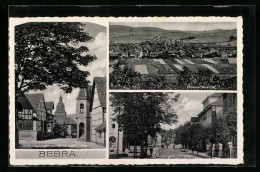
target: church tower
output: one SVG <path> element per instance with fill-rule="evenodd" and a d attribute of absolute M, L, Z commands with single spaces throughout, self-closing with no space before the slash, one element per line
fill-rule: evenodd
<path fill-rule="evenodd" d="M 77 106 L 76 110 L 77 116 L 77 138 L 83 139 L 84 140 L 89 141 L 93 140 L 91 138 L 91 115 L 89 110 L 90 108 L 92 93 L 92 86 L 87 87 L 89 88 L 84 89 L 80 89 L 77 99 Z"/>
<path fill-rule="evenodd" d="M 60 95 L 59 101 L 56 107 L 56 110 L 54 114 L 54 119 L 55 123 L 57 123 L 61 125 L 65 125 L 64 124 L 66 117 L 65 106 L 63 102 L 62 103 L 62 98 Z"/>

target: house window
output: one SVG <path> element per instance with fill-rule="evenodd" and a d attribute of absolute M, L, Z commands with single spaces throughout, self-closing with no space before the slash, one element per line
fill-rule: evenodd
<path fill-rule="evenodd" d="M 84 105 L 82 104 L 80 104 L 80 113 L 83 113 L 84 111 Z"/>
<path fill-rule="evenodd" d="M 99 131 L 99 138 L 101 138 L 101 131 Z"/>
<path fill-rule="evenodd" d="M 115 129 L 115 124 L 111 124 L 112 128 Z"/>

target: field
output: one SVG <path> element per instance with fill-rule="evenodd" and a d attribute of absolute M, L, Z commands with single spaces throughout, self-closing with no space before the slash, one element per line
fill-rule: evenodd
<path fill-rule="evenodd" d="M 236 58 L 220 59 L 222 58 L 216 58 L 212 59 L 121 59 L 117 61 L 120 65 L 125 66 L 145 75 L 146 74 L 156 75 L 173 74 L 173 75 L 178 74 L 183 70 L 184 66 L 188 68 L 191 72 L 198 73 L 200 69 L 201 70 L 209 70 L 212 74 L 231 75 L 236 75 L 237 71 Z"/>

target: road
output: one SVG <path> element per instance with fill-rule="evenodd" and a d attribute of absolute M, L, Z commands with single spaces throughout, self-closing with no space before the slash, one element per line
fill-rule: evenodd
<path fill-rule="evenodd" d="M 93 142 L 87 142 L 83 140 L 74 138 L 54 138 L 56 139 L 51 139 L 39 141 L 30 141 L 20 140 L 19 142 L 20 147 L 18 148 L 25 148 L 23 149 L 30 148 L 38 149 L 45 148 L 62 148 L 87 149 L 105 149 L 105 147 L 101 145 L 97 144 Z"/>
<path fill-rule="evenodd" d="M 164 149 L 160 148 L 159 150 L 159 154 L 157 158 L 162 159 L 166 158 L 164 159 L 188 159 L 201 158 L 201 157 L 191 154 L 193 153 L 188 152 L 184 152 L 183 149 L 179 149 L 165 148 Z"/>

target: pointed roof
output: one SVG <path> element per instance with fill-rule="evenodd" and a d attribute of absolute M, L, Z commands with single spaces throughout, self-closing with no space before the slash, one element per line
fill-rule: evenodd
<path fill-rule="evenodd" d="M 59 100 L 59 102 L 57 104 L 55 113 L 65 113 L 65 106 L 63 102 L 62 103 L 62 98 L 60 95 Z"/>
<path fill-rule="evenodd" d="M 26 97 L 27 96 L 21 95 L 23 96 L 18 97 L 17 102 L 19 102 L 21 106 L 22 109 L 32 109 L 33 110 L 34 109 L 29 101 Z"/>
<path fill-rule="evenodd" d="M 49 110 L 53 110 L 54 108 L 54 102 L 45 102 L 46 109 Z"/>
<path fill-rule="evenodd" d="M 99 101 L 100 101 L 100 105 L 103 107 L 106 107 L 106 78 L 104 77 L 94 77 L 94 84 L 96 89 L 97 89 Z"/>
<path fill-rule="evenodd" d="M 29 101 L 34 109 L 34 110 L 38 110 L 37 109 L 41 101 L 44 97 L 44 94 L 42 93 L 39 93 L 35 94 L 25 94 L 26 97 Z"/>
<path fill-rule="evenodd" d="M 82 100 L 91 99 L 91 97 L 92 93 L 91 95 L 92 86 L 90 85 L 89 84 L 88 88 L 80 89 L 77 99 L 78 100 Z"/>

